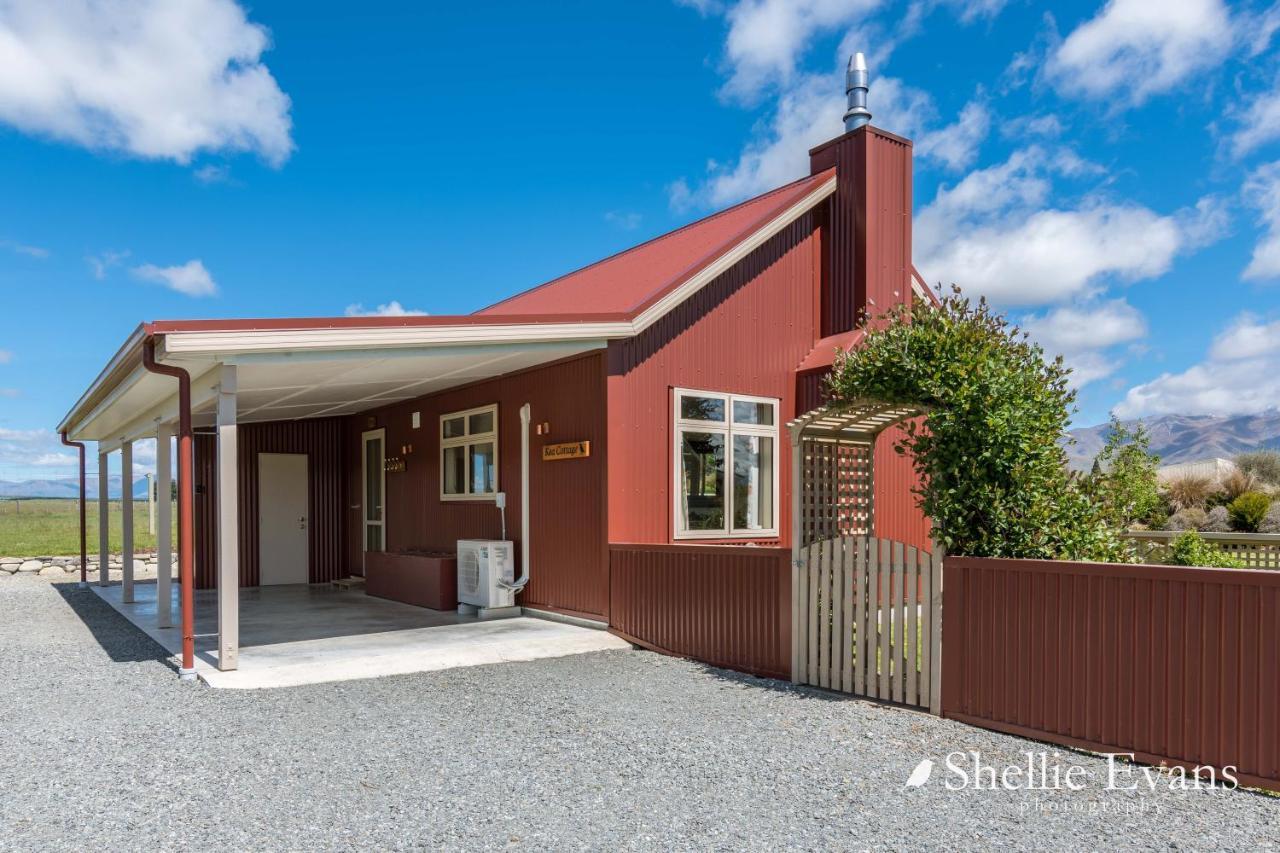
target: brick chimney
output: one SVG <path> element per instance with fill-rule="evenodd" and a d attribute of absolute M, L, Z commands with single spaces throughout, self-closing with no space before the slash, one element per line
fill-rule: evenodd
<path fill-rule="evenodd" d="M 860 53 L 852 60 L 845 80 L 850 110 L 845 114 L 847 133 L 810 150 L 811 174 L 835 167 L 838 181 L 821 238 L 827 253 L 822 300 L 822 337 L 850 330 L 864 313 L 870 321 L 896 304 L 912 300 L 912 142 L 869 125 L 870 113 L 866 108 L 867 72 Z"/>

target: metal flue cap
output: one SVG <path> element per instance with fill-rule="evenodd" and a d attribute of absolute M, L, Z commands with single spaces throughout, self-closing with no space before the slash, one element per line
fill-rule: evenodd
<path fill-rule="evenodd" d="M 846 89 L 848 108 L 844 116 L 845 130 L 850 131 L 855 130 L 869 123 L 872 115 L 867 108 L 867 97 L 869 86 L 869 75 L 864 54 L 858 51 L 850 58 L 846 74 Z"/>

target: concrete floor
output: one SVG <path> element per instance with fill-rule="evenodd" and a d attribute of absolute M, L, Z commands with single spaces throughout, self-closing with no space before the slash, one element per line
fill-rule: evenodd
<path fill-rule="evenodd" d="M 242 689 L 292 686 L 420 672 L 511 661 L 524 661 L 604 650 L 630 648 L 629 644 L 604 631 L 529 617 L 485 621 L 368 596 L 361 591 L 337 589 L 327 585 L 299 585 L 240 589 L 240 649 L 238 670 L 221 673 L 216 666 L 216 635 L 217 627 L 216 590 L 196 590 L 196 668 L 198 677 L 210 686 Z M 124 604 L 121 585 L 91 588 L 124 617 L 174 655 L 181 651 L 181 628 L 158 628 L 155 582 L 135 583 L 135 603 Z M 178 587 L 174 584 L 172 609 L 175 625 L 179 616 Z"/>

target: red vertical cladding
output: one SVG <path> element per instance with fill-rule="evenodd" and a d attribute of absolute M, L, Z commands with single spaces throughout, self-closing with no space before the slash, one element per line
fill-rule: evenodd
<path fill-rule="evenodd" d="M 308 508 L 309 580 L 312 584 L 328 582 L 346 576 L 343 505 L 345 469 L 343 454 L 345 421 L 341 418 L 244 424 L 238 428 L 238 461 L 240 546 L 239 551 L 241 585 L 256 586 L 260 581 L 260 553 L 258 457 L 260 453 L 294 453 L 308 455 Z"/>
<path fill-rule="evenodd" d="M 671 400 L 673 387 L 780 398 L 781 419 L 785 422 L 796 415 L 796 367 L 813 346 L 816 329 L 813 287 L 820 270 L 815 214 L 806 214 L 636 337 L 610 343 L 608 374 L 609 486 L 609 542 L 662 543 L 672 541 L 673 434 Z M 780 496 L 778 541 L 789 541 L 790 445 L 784 428 L 780 430 Z"/>
<path fill-rule="evenodd" d="M 875 517 L 876 535 L 928 550 L 932 548 L 929 520 L 919 508 L 916 491 L 921 483 L 911 456 L 898 453 L 894 447 L 906 436 L 902 426 L 894 426 L 879 435 L 877 440 L 875 455 Z"/>
<path fill-rule="evenodd" d="M 194 463 L 194 524 L 195 528 L 194 551 L 195 589 L 213 588 L 216 584 L 217 560 L 217 477 L 216 436 L 205 433 L 193 435 Z"/>
<path fill-rule="evenodd" d="M 386 546 L 389 551 L 409 549 L 454 550 L 458 539 L 499 539 L 502 534 L 502 517 L 493 501 L 445 501 L 440 498 L 439 424 L 441 415 L 496 403 L 499 409 L 498 488 L 507 494 L 506 538 L 520 543 L 520 407 L 529 402 L 533 422 L 530 428 L 530 496 L 531 580 L 519 603 L 602 619 L 608 615 L 608 557 L 605 536 L 605 465 L 607 461 L 604 354 L 596 352 L 347 417 L 347 566 L 359 572 L 363 555 L 360 434 L 370 429 L 385 429 L 388 456 L 405 458 L 405 470 L 386 473 Z M 542 445 L 583 440 L 591 442 L 590 457 L 542 461 Z M 412 429 L 412 413 L 419 413 L 421 428 Z M 538 435 L 537 424 L 547 424 L 549 431 Z"/>
<path fill-rule="evenodd" d="M 824 300 L 823 335 L 833 334 L 853 328 L 864 307 L 869 318 L 911 299 L 912 142 L 867 125 L 810 150 L 812 173 L 836 166 L 838 183 L 831 205 L 830 224 L 830 295 Z"/>
<path fill-rule="evenodd" d="M 259 547 L 258 454 L 263 453 L 299 453 L 308 455 L 308 511 L 309 581 L 320 584 L 346 575 L 343 508 L 345 468 L 343 456 L 344 420 L 339 418 L 311 420 L 242 424 L 237 427 L 237 465 L 239 542 L 238 555 L 241 587 L 260 584 Z M 217 567 L 217 456 L 216 437 L 208 434 L 195 435 L 196 588 L 216 587 Z"/>

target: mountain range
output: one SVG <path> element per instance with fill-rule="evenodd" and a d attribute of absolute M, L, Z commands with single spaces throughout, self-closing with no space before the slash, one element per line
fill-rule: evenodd
<path fill-rule="evenodd" d="M 1227 417 L 1213 416 L 1166 415 L 1142 420 L 1150 436 L 1150 450 L 1160 457 L 1162 466 L 1211 458 L 1230 458 L 1240 453 L 1260 449 L 1280 449 L 1280 410 L 1258 414 Z M 1105 444 L 1110 431 L 1109 423 L 1074 429 L 1067 434 L 1076 441 L 1065 448 L 1071 467 L 1082 470 L 1088 469 Z M 1131 428 L 1138 421 L 1125 421 Z"/>
<path fill-rule="evenodd" d="M 0 481 L 0 499 L 25 498 L 66 498 L 73 499 L 78 497 L 78 478 L 58 478 L 56 479 L 37 479 L 21 481 Z M 108 480 L 108 494 L 110 499 L 118 499 L 121 495 L 121 486 L 122 478 L 118 475 L 112 475 Z M 133 497 L 145 500 L 147 492 L 145 477 L 133 481 Z M 96 498 L 98 485 L 96 476 L 88 476 L 86 484 L 87 493 L 91 500 Z"/>

